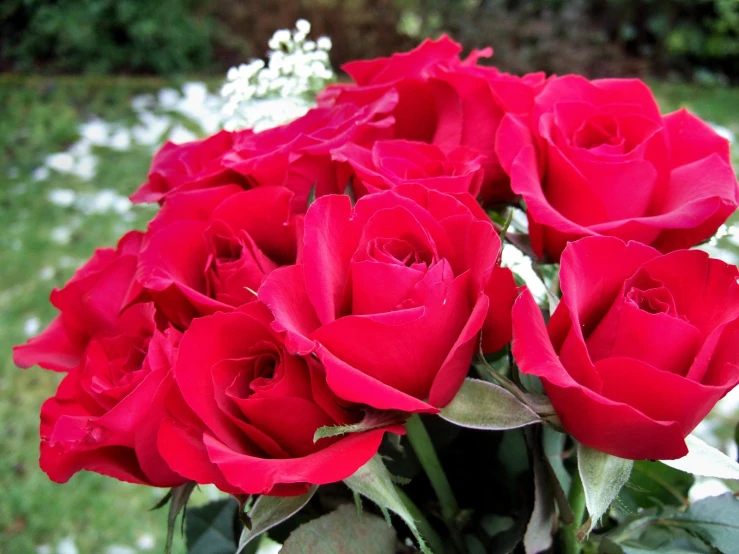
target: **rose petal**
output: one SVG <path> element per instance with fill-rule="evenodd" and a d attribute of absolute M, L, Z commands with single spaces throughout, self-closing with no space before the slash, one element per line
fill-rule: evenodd
<path fill-rule="evenodd" d="M 296 487 L 279 490 L 280 485 L 301 484 L 326 484 L 340 481 L 350 476 L 376 453 L 386 429 L 380 429 L 359 433 L 353 433 L 314 453 L 300 458 L 278 459 L 266 459 L 250 456 L 233 450 L 207 433 L 204 440 L 210 460 L 217 465 L 226 480 L 235 488 L 246 494 L 279 494 L 287 496 L 303 493 L 305 487 Z"/>
<path fill-rule="evenodd" d="M 739 372 L 731 383 L 716 387 L 703 385 L 679 375 L 658 369 L 639 359 L 618 357 L 613 357 L 596 362 L 596 367 L 603 380 L 602 395 L 612 401 L 627 404 L 653 420 L 667 422 L 678 422 L 683 436 L 687 436 L 709 412 L 718 400 L 724 396 L 739 380 Z"/>
<path fill-rule="evenodd" d="M 517 287 L 512 272 L 507 268 L 496 266 L 492 273 L 489 281 L 485 288 L 485 293 L 489 299 L 489 309 L 482 330 L 482 352 L 487 353 L 494 353 L 511 341 L 512 333 L 511 310 L 514 302 L 518 295 Z"/>
<path fill-rule="evenodd" d="M 304 278 L 304 265 L 299 265 L 278 268 L 269 275 L 258 291 L 259 300 L 265 303 L 274 315 L 275 320 L 272 326 L 275 330 L 286 332 L 285 344 L 289 352 L 302 355 L 312 352 L 315 348 L 315 342 L 307 337 L 321 325 L 315 310 L 308 295 Z"/>
<path fill-rule="evenodd" d="M 589 447 L 620 457 L 630 459 L 675 459 L 685 455 L 688 451 L 678 422 L 666 422 L 656 421 L 626 404 L 611 401 L 580 385 L 570 377 L 555 353 L 549 340 L 541 313 L 530 292 L 526 289 L 519 297 L 513 308 L 513 354 L 520 369 L 523 373 L 536 375 L 542 379 L 547 393 L 565 428 L 575 439 Z"/>

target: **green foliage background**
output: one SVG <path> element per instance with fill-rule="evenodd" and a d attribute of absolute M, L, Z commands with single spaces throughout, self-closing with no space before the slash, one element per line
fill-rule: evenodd
<path fill-rule="evenodd" d="M 638 74 L 674 75 L 701 81 L 739 80 L 739 0 L 492 0 L 122 0 L 3 0 L 0 4 L 0 70 L 21 72 L 150 73 L 165 75 L 192 72 L 222 73 L 224 69 L 251 56 L 263 56 L 267 39 L 275 29 L 291 27 L 299 16 L 309 18 L 318 33 L 328 34 L 334 41 L 333 61 L 337 65 L 351 59 L 375 57 L 410 47 L 423 37 L 448 32 L 469 47 L 495 45 L 496 64 L 510 71 L 578 72 L 591 76 Z"/>

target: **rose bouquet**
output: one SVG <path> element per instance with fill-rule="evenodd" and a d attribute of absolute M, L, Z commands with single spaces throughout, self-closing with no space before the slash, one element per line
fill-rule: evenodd
<path fill-rule="evenodd" d="M 685 499 L 694 474 L 737 480 L 739 464 L 690 434 L 721 398 L 739 383 L 739 270 L 692 248 L 711 237 L 739 204 L 739 192 L 726 140 L 686 110 L 662 116 L 647 85 L 632 79 L 588 80 L 580 76 L 508 75 L 481 63 L 490 48 L 460 58 L 461 47 L 445 36 L 406 53 L 345 65 L 352 83 L 331 85 L 319 93 L 316 107 L 289 123 L 266 130 L 225 130 L 197 142 L 164 145 L 155 156 L 147 180 L 131 199 L 162 206 L 144 232 L 131 231 L 113 248 L 99 249 L 65 286 L 50 295 L 59 314 L 44 332 L 15 349 L 15 364 L 64 372 L 59 389 L 41 408 L 40 466 L 60 484 L 83 469 L 141 485 L 170 488 L 170 530 L 196 484 L 216 485 L 225 499 L 187 512 L 206 514 L 218 534 L 187 521 L 189 552 L 256 552 L 266 536 L 283 543 L 282 553 L 537 552 L 737 552 L 739 501 L 730 494 L 692 503 Z M 528 256 L 546 294 L 537 297 L 502 261 L 503 244 Z"/>

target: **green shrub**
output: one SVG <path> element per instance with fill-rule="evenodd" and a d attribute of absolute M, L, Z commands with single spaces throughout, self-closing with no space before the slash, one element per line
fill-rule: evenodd
<path fill-rule="evenodd" d="M 86 72 L 90 73 L 137 72 L 169 74 L 199 70 L 207 66 L 211 59 L 212 23 L 208 17 L 198 15 L 203 5 L 203 0 L 2 0 L 0 8 L 0 35 L 2 39 L 0 57 L 5 68 L 21 71 Z"/>

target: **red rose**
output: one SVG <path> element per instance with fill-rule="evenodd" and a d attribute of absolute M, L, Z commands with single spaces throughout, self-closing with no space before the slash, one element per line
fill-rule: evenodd
<path fill-rule="evenodd" d="M 341 398 L 383 409 L 395 409 L 410 412 L 431 412 L 450 401 L 466 376 L 490 303 L 484 290 L 490 280 L 501 247 L 498 235 L 470 194 L 452 196 L 415 185 L 402 185 L 391 190 L 364 196 L 353 209 L 347 196 L 333 195 L 318 199 L 306 214 L 303 263 L 274 270 L 259 291 L 259 296 L 275 313 L 275 328 L 287 331 L 288 350 L 304 355 L 315 353 L 325 367 L 329 387 Z M 488 345 L 506 343 L 511 333 L 503 323 L 500 336 L 488 337 Z M 512 301 L 513 290 L 495 291 Z M 492 313 L 491 320 L 508 315 Z"/>
<path fill-rule="evenodd" d="M 379 96 L 371 102 L 360 105 L 348 102 L 341 106 L 316 108 L 291 123 L 254 134 L 245 134 L 235 141 L 232 152 L 225 157 L 226 165 L 240 174 L 247 177 L 253 186 L 282 186 L 294 192 L 293 208 L 296 212 L 304 213 L 311 190 L 318 196 L 343 192 L 350 175 L 331 159 L 331 151 L 349 142 L 361 145 L 370 145 L 376 140 L 390 137 L 393 118 L 389 116 L 397 102 L 397 95 L 392 91 Z"/>
<path fill-rule="evenodd" d="M 170 471 L 156 451 L 157 426 L 163 415 L 163 396 L 171 379 L 170 368 L 181 334 L 165 325 L 161 330 L 156 327 L 155 308 L 147 299 L 134 279 L 142 237 L 142 233 L 130 232 L 122 238 L 116 249 L 99 249 L 62 289 L 52 291 L 51 300 L 61 312 L 43 333 L 14 349 L 14 362 L 25 368 L 35 364 L 50 369 L 69 372 L 60 385 L 56 395 L 45 402 L 41 411 L 41 467 L 55 482 L 66 482 L 75 472 L 85 469 L 132 482 L 161 486 L 180 484 L 184 479 Z M 146 303 L 131 304 L 140 297 Z"/>
<path fill-rule="evenodd" d="M 282 187 L 262 187 L 244 191 L 234 185 L 181 193 L 171 196 L 151 224 L 143 245 L 137 272 L 138 280 L 166 317 L 181 329 L 185 329 L 193 318 L 221 311 L 228 311 L 256 299 L 255 295 L 265 277 L 276 267 L 296 262 L 299 233 L 303 216 L 292 217 L 291 208 L 293 193 Z"/>
<path fill-rule="evenodd" d="M 46 330 L 23 345 L 14 347 L 14 363 L 20 367 L 26 368 L 36 365 L 56 371 L 69 371 L 79 365 L 91 338 L 95 333 L 111 331 L 116 328 L 121 310 L 139 293 L 140 289 L 134 278 L 143 233 L 130 232 L 121 239 L 116 249 L 108 248 L 96 250 L 91 259 L 79 269 L 62 290 L 54 289 L 51 294 L 51 302 L 60 312 Z"/>
<path fill-rule="evenodd" d="M 155 309 L 152 303 L 134 304 L 121 314 L 114 330 L 95 333 L 86 349 L 79 366 L 71 370 L 61 383 L 55 396 L 44 402 L 41 411 L 40 467 L 56 482 L 64 483 L 75 473 L 84 469 L 129 482 L 159 486 L 176 486 L 187 481 L 167 466 L 157 450 L 158 427 L 164 416 L 164 400 L 171 383 L 171 366 L 181 334 L 170 328 L 162 332 L 155 327 Z"/>
<path fill-rule="evenodd" d="M 348 163 L 353 170 L 356 179 L 354 189 L 359 192 L 358 196 L 391 188 L 406 183 L 416 183 L 430 189 L 451 193 L 461 193 L 468 192 L 475 196 L 479 192 L 482 180 L 481 162 L 483 157 L 473 150 L 463 147 L 454 148 L 445 154 L 437 146 L 420 142 L 401 140 L 385 140 L 375 142 L 370 149 L 351 143 L 333 151 L 332 156 L 335 160 Z"/>
<path fill-rule="evenodd" d="M 496 68 L 475 66 L 479 58 L 490 57 L 492 50 L 473 51 L 467 59 L 460 61 L 461 46 L 445 36 L 438 41 L 426 40 L 413 51 L 395 54 L 390 57 L 349 63 L 342 67 L 355 81 L 355 85 L 332 85 L 319 95 L 319 105 L 341 105 L 347 102 L 360 105 L 373 101 L 390 90 L 396 90 L 400 100 L 392 113 L 395 119 L 394 132 L 396 138 L 433 143 L 447 151 L 461 145 L 471 148 L 483 155 L 484 181 L 481 195 L 484 202 L 508 200 L 512 197 L 506 173 L 501 168 L 494 150 L 496 131 L 505 113 L 528 113 L 532 107 L 534 95 L 544 82 L 544 74 L 532 74 L 522 78 L 501 73 Z"/>
<path fill-rule="evenodd" d="M 589 235 L 607 235 L 649 244 L 664 252 L 692 246 L 710 237 L 735 209 L 739 200 L 739 190 L 730 162 L 728 143 L 703 122 L 684 110 L 662 117 L 650 90 L 642 81 L 613 79 L 589 81 L 577 75 L 551 79 L 536 99 L 531 120 L 507 114 L 499 129 L 496 150 L 503 166 L 510 175 L 512 190 L 523 196 L 527 206 L 532 246 L 537 255 L 557 261 L 567 242 Z"/>
<path fill-rule="evenodd" d="M 248 189 L 248 181 L 242 176 L 223 165 L 223 156 L 231 151 L 235 137 L 243 138 L 254 134 L 249 130 L 235 132 L 221 131 L 207 138 L 182 144 L 165 143 L 154 157 L 147 180 L 130 198 L 134 203 L 163 201 L 166 197 L 175 192 L 200 189 L 229 184 L 238 184 Z"/>
<path fill-rule="evenodd" d="M 304 493 L 310 484 L 324 484 L 339 481 L 351 475 L 376 453 L 385 430 L 402 432 L 402 426 L 375 430 L 313 441 L 314 434 L 320 427 L 355 423 L 361 414 L 350 406 L 338 403 L 326 386 L 323 370 L 316 358 L 292 356 L 285 349 L 281 337 L 270 328 L 271 316 L 262 304 L 252 303 L 234 312 L 217 314 L 196 320 L 184 335 L 174 373 L 178 388 L 169 400 L 170 417 L 162 425 L 159 438 L 159 447 L 164 457 L 177 472 L 200 483 L 213 483 L 227 492 L 251 494 L 292 495 Z"/>
<path fill-rule="evenodd" d="M 685 438 L 727 392 L 739 383 L 739 288 L 737 268 L 708 257 L 705 252 L 682 250 L 663 255 L 651 247 L 614 238 L 594 237 L 571 243 L 563 252 L 560 276 L 563 296 L 547 327 L 531 294 L 526 290 L 513 307 L 513 354 L 522 372 L 539 376 L 566 430 L 584 445 L 627 459 L 675 459 L 687 454 Z"/>

